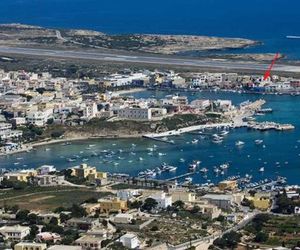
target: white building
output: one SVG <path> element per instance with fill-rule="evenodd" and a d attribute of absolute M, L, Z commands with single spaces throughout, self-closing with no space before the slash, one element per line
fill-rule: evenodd
<path fill-rule="evenodd" d="M 45 126 L 48 120 L 48 119 L 52 118 L 53 114 L 53 110 L 50 109 L 43 111 L 34 111 L 28 112 L 27 117 L 26 115 L 27 123 L 32 124 L 36 126 L 42 127 Z"/>
<path fill-rule="evenodd" d="M 94 102 L 92 103 L 87 103 L 86 106 L 83 110 L 83 116 L 88 119 L 88 120 L 96 117 L 98 112 L 97 104 Z"/>
<path fill-rule="evenodd" d="M 137 108 L 128 107 L 124 108 L 120 108 L 118 111 L 118 117 L 123 119 L 136 120 L 151 120 L 155 118 L 160 118 L 164 117 L 167 113 L 167 110 L 163 108 Z"/>
<path fill-rule="evenodd" d="M 134 199 L 136 196 L 140 195 L 140 194 L 139 190 L 135 189 L 124 189 L 122 190 L 118 190 L 117 192 L 117 196 L 120 200 L 124 200 L 126 201 Z"/>
<path fill-rule="evenodd" d="M 64 181 L 64 176 L 50 175 L 38 175 L 34 177 L 34 182 L 39 186 L 46 187 L 62 185 Z"/>
<path fill-rule="evenodd" d="M 28 235 L 29 235 L 30 231 L 30 227 L 17 225 L 18 226 L 4 226 L 0 228 L 0 234 L 4 236 L 5 239 L 16 241 L 19 241 L 23 239 Z"/>
<path fill-rule="evenodd" d="M 148 76 L 142 73 L 135 73 L 128 75 L 115 74 L 109 75 L 111 76 L 105 78 L 104 80 L 106 83 L 106 85 L 110 85 L 112 87 L 118 87 L 131 85 L 133 81 L 140 80 L 146 80 L 146 82 L 149 78 Z"/>
<path fill-rule="evenodd" d="M 0 139 L 4 140 L 7 139 L 21 137 L 23 134 L 23 132 L 19 130 L 12 130 L 12 125 L 9 123 L 0 123 Z"/>
<path fill-rule="evenodd" d="M 101 243 L 104 239 L 105 238 L 89 235 L 85 235 L 75 240 L 75 244 L 82 247 L 83 250 L 100 250 L 101 248 Z"/>
<path fill-rule="evenodd" d="M 43 165 L 37 169 L 38 173 L 38 174 L 42 175 L 49 174 L 51 172 L 55 172 L 56 170 L 56 168 L 52 165 Z"/>
<path fill-rule="evenodd" d="M 151 110 L 147 108 L 124 108 L 118 110 L 118 117 L 121 118 L 133 120 L 151 120 L 152 116 L 151 115 Z"/>
<path fill-rule="evenodd" d="M 133 249 L 138 248 L 140 244 L 140 242 L 138 238 L 135 234 L 131 233 L 126 233 L 125 235 L 121 236 L 119 240 L 123 245 L 124 246 L 128 248 Z"/>
<path fill-rule="evenodd" d="M 127 224 L 131 223 L 134 218 L 132 214 L 122 213 L 117 214 L 114 218 L 114 222 L 117 223 L 123 224 Z"/>
<path fill-rule="evenodd" d="M 199 100 L 195 100 L 190 103 L 191 106 L 195 108 L 202 109 L 202 110 L 208 108 L 210 105 L 210 100 L 206 99 L 197 99 Z"/>
<path fill-rule="evenodd" d="M 154 199 L 158 203 L 157 207 L 162 209 L 166 209 L 168 207 L 172 205 L 172 196 L 167 195 L 165 192 L 161 191 L 162 192 L 158 192 L 150 196 L 150 198 Z"/>

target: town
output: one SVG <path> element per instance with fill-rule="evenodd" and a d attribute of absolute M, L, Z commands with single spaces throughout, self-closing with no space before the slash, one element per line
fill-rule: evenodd
<path fill-rule="evenodd" d="M 0 71 L 1 110 L 0 121 L 0 137 L 2 144 L 0 150 L 3 153 L 27 151 L 32 149 L 32 144 L 57 139 L 77 139 L 95 137 L 141 136 L 147 134 L 165 132 L 169 130 L 195 125 L 228 122 L 234 121 L 235 125 L 242 125 L 241 120 L 254 113 L 241 110 L 246 108 L 235 107 L 230 100 L 217 100 L 199 99 L 189 102 L 184 93 L 204 91 L 235 91 L 239 93 L 261 93 L 298 95 L 300 81 L 296 79 L 275 76 L 264 81 L 261 76 L 240 76 L 234 73 L 217 73 L 189 74 L 189 76 L 181 76 L 172 71 L 161 72 L 157 71 L 153 72 L 148 71 L 136 72 L 127 69 L 115 74 L 105 76 L 100 79 L 72 79 L 52 77 L 49 73 L 34 73 L 21 71 L 13 72 Z M 147 98 L 131 98 L 130 93 L 148 89 L 171 91 L 166 97 L 159 100 L 151 97 Z M 268 126 L 257 124 L 250 127 L 262 129 L 274 128 L 280 130 L 291 129 L 294 127 L 288 124 Z M 112 130 L 112 124 L 116 124 L 122 120 L 133 121 L 139 121 L 143 126 L 136 124 L 127 129 L 124 125 Z M 173 126 L 175 116 L 183 117 L 183 123 Z M 102 130 L 93 132 L 95 124 L 101 124 Z M 253 111 L 260 112 L 261 107 L 249 108 Z M 123 129 L 122 134 L 118 129 Z M 79 133 L 77 128 L 81 128 Z"/>
<path fill-rule="evenodd" d="M 265 179 L 251 183 L 251 176 L 232 176 L 216 183 L 192 184 L 192 176 L 199 174 L 205 176 L 208 170 L 197 160 L 190 164 L 186 173 L 166 179 L 155 178 L 159 173 L 176 171 L 176 167 L 164 163 L 155 169 L 142 171 L 136 176 L 111 172 L 101 171 L 102 165 L 90 166 L 85 159 L 67 158 L 65 162 L 74 166 L 58 170 L 54 165 L 19 167 L 17 161 L 13 169 L 1 169 L 0 216 L 0 249 L 28 250 L 63 249 L 69 250 L 108 249 L 274 249 L 282 250 L 300 247 L 299 228 L 300 199 L 298 186 L 288 184 L 285 178 L 279 175 L 277 179 Z M 215 144 L 221 144 L 231 129 L 245 127 L 252 130 L 264 130 L 287 131 L 295 129 L 293 124 L 255 121 L 255 116 L 272 113 L 272 109 L 262 107 L 266 102 L 263 98 L 234 105 L 231 100 L 199 99 L 189 101 L 185 93 L 217 91 L 251 94 L 272 94 L 297 96 L 300 92 L 300 80 L 277 76 L 264 80 L 262 76 L 239 75 L 235 73 L 192 73 L 181 75 L 171 71 L 136 71 L 125 70 L 95 79 L 72 79 L 53 77 L 48 73 L 37 73 L 21 71 L 0 72 L 0 135 L 1 145 L 0 150 L 2 157 L 21 152 L 29 152 L 42 145 L 57 143 L 67 146 L 74 140 L 97 138 L 141 137 L 163 143 L 175 144 L 169 137 L 189 133 L 209 138 Z M 166 96 L 159 99 L 151 96 L 147 98 L 134 98 L 133 94 L 146 90 L 166 91 Z M 224 164 L 213 169 L 216 175 L 223 175 L 230 164 Z M 236 148 L 243 147 L 244 141 L 235 141 Z M 255 140 L 255 144 L 264 146 L 262 140 Z M 106 158 L 113 153 L 102 151 Z M 154 148 L 149 148 L 149 154 L 153 154 Z M 191 143 L 196 144 L 199 139 L 194 139 Z M 258 172 L 265 171 L 262 166 Z M 218 129 L 214 133 L 209 129 Z M 139 165 L 143 159 L 138 159 Z"/>
<path fill-rule="evenodd" d="M 58 171 L 54 166 L 45 165 L 34 169 L 3 173 L 1 179 L 1 188 L 7 192 L 1 192 L 1 225 L 0 229 L 1 239 L 1 246 L 6 249 L 112 249 L 188 249 L 222 249 L 236 247 L 240 249 L 255 249 L 271 242 L 279 246 L 284 243 L 287 247 L 297 246 L 298 229 L 300 206 L 299 186 L 288 186 L 283 177 L 268 183 L 263 182 L 252 188 L 240 188 L 238 181 L 233 179 L 222 181 L 216 185 L 202 186 L 180 186 L 174 181 L 160 181 L 144 178 L 130 178 L 119 175 L 112 175 L 87 164 L 82 164 L 68 169 Z M 281 247 L 269 249 L 291 249 Z M 281 218 L 281 214 L 289 215 Z M 273 234 L 274 225 L 277 229 Z M 283 237 L 286 242 L 282 242 Z"/>

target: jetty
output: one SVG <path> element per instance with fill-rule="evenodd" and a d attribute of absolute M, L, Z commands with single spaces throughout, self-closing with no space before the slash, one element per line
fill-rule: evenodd
<path fill-rule="evenodd" d="M 161 142 L 169 144 L 174 144 L 174 141 L 172 141 L 164 139 L 160 139 L 159 137 L 155 137 L 148 135 L 143 135 L 143 137 L 149 139 L 154 140 L 160 142 Z"/>
<path fill-rule="evenodd" d="M 216 123 L 214 124 L 207 124 L 191 126 L 175 130 L 172 130 L 160 133 L 154 133 L 143 135 L 143 137 L 148 138 L 150 139 L 163 137 L 180 135 L 184 133 L 187 133 L 199 130 L 203 130 L 209 128 L 227 128 L 234 127 L 234 123 Z"/>
<path fill-rule="evenodd" d="M 275 130 L 280 131 L 293 130 L 295 127 L 291 124 L 283 124 L 272 122 L 249 122 L 248 124 L 248 128 L 256 130 L 264 131 L 269 130 Z"/>
<path fill-rule="evenodd" d="M 187 173 L 180 175 L 170 178 L 166 179 L 166 181 L 172 181 L 186 177 L 193 175 L 199 172 L 187 172 Z"/>

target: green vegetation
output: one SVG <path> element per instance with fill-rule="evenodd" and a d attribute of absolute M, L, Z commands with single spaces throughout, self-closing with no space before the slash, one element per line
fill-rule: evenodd
<path fill-rule="evenodd" d="M 147 198 L 144 202 L 142 206 L 142 209 L 148 211 L 148 212 L 156 208 L 158 204 L 157 201 L 152 198 Z"/>
<path fill-rule="evenodd" d="M 288 198 L 286 193 L 285 190 L 282 194 L 278 194 L 276 198 L 276 208 L 272 210 L 274 211 L 272 212 L 286 214 L 290 214 L 294 213 L 294 210 L 296 206 L 300 206 L 300 201 L 298 200 L 293 200 Z"/>
<path fill-rule="evenodd" d="M 234 249 L 240 241 L 242 235 L 236 232 L 232 231 L 230 231 L 230 232 L 223 235 L 222 238 L 219 238 L 214 241 L 214 245 L 218 246 L 219 248 L 224 249 L 228 248 L 230 249 Z"/>
<path fill-rule="evenodd" d="M 298 242 L 300 242 L 300 216 L 280 216 L 264 214 L 260 214 L 255 217 L 252 222 L 247 225 L 244 229 L 246 233 L 252 236 L 252 241 L 258 243 L 262 243 L 266 245 L 274 246 L 278 245 L 282 245 L 282 243 L 289 247 L 297 246 Z"/>

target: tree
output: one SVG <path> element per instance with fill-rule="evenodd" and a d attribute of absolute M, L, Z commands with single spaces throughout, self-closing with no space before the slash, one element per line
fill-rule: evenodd
<path fill-rule="evenodd" d="M 77 218 L 81 217 L 85 217 L 87 214 L 86 210 L 82 207 L 76 204 L 73 204 L 70 210 L 71 210 L 71 216 L 73 217 L 77 217 Z"/>
<path fill-rule="evenodd" d="M 61 213 L 62 211 L 66 211 L 68 210 L 64 207 L 60 206 L 61 207 L 58 207 L 54 209 L 54 213 Z"/>
<path fill-rule="evenodd" d="M 215 245 L 221 248 L 221 249 L 230 248 L 235 248 L 240 241 L 241 237 L 241 234 L 238 233 L 233 231 L 230 231 L 230 232 L 223 235 L 222 238 L 217 239 L 214 241 L 214 245 Z"/>
<path fill-rule="evenodd" d="M 149 211 L 150 211 L 155 208 L 157 207 L 158 203 L 155 199 L 151 198 L 147 198 L 144 202 L 144 204 L 142 206 L 143 209 Z"/>
<path fill-rule="evenodd" d="M 255 237 L 255 242 L 262 243 L 267 241 L 269 237 L 267 233 L 260 231 L 262 232 L 258 232 Z"/>
<path fill-rule="evenodd" d="M 94 197 L 92 197 L 84 201 L 84 203 L 96 203 L 99 201 Z"/>
<path fill-rule="evenodd" d="M 64 213 L 60 213 L 60 221 L 63 223 L 67 221 L 67 220 L 71 218 L 68 214 Z"/>
<path fill-rule="evenodd" d="M 132 202 L 129 202 L 128 206 L 132 209 L 138 209 L 143 205 L 142 201 L 138 201 L 136 200 Z"/>
<path fill-rule="evenodd" d="M 28 210 L 19 210 L 17 214 L 16 215 L 16 219 L 22 221 L 26 221 L 28 215 L 30 211 Z"/>
<path fill-rule="evenodd" d="M 27 237 L 27 240 L 32 240 L 30 241 L 34 240 L 39 231 L 39 228 L 35 225 L 31 225 L 30 228 L 30 233 Z"/>
<path fill-rule="evenodd" d="M 30 213 L 29 215 L 28 213 L 27 219 L 28 223 L 32 225 L 35 224 L 39 223 L 38 222 L 38 216 L 36 214 L 32 213 Z"/>
<path fill-rule="evenodd" d="M 185 203 L 183 201 L 179 200 L 178 200 L 174 202 L 173 205 L 175 208 L 179 209 L 183 209 L 185 205 Z"/>
<path fill-rule="evenodd" d="M 56 225 L 58 225 L 58 219 L 56 217 L 52 217 L 49 222 L 49 224 Z"/>
<path fill-rule="evenodd" d="M 195 214 L 199 212 L 200 210 L 201 209 L 197 206 L 194 206 L 191 210 L 190 212 L 193 214 Z"/>

